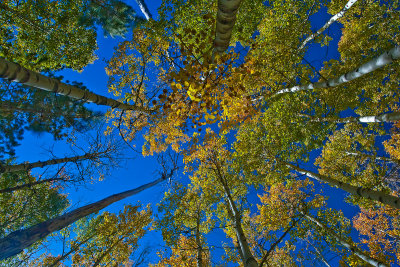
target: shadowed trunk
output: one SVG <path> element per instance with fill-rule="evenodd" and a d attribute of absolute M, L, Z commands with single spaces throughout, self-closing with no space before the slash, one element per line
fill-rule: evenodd
<path fill-rule="evenodd" d="M 236 15 L 242 0 L 218 0 L 218 8 L 216 22 L 216 33 L 215 37 L 214 46 L 216 52 L 221 53 L 225 51 L 229 46 L 233 28 L 235 24 L 236 20 Z"/>
<path fill-rule="evenodd" d="M 27 163 L 12 165 L 0 165 L 0 174 L 3 173 L 7 173 L 21 171 L 26 170 L 24 171 L 30 170 L 30 169 L 39 167 L 42 168 L 46 166 L 53 165 L 70 162 L 75 162 L 90 159 L 94 159 L 99 157 L 102 153 L 101 152 L 99 153 L 87 153 L 83 155 L 79 156 L 61 158 L 59 159 L 55 159 L 44 161 L 40 161 L 31 163 Z"/>
<path fill-rule="evenodd" d="M 37 241 L 44 238 L 52 233 L 60 230 L 70 225 L 80 219 L 86 216 L 97 212 L 118 201 L 136 194 L 157 184 L 165 180 L 165 176 L 154 181 L 133 189 L 107 197 L 99 201 L 79 208 L 65 214 L 30 227 L 26 229 L 16 231 L 1 239 L 0 240 L 0 260 L 2 260 L 16 255 L 33 244 Z"/>

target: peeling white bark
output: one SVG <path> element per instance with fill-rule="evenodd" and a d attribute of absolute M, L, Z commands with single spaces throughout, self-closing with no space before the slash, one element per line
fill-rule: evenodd
<path fill-rule="evenodd" d="M 301 50 L 305 47 L 308 42 L 314 39 L 330 26 L 333 23 L 339 19 L 350 9 L 353 4 L 357 2 L 357 0 L 349 0 L 343 9 L 332 17 L 329 20 L 325 25 L 316 32 L 311 35 L 305 39 L 299 48 L 299 50 Z"/>
<path fill-rule="evenodd" d="M 339 118 L 331 117 L 315 118 L 312 116 L 304 114 L 300 114 L 297 116 L 301 117 L 305 117 L 310 118 L 310 121 L 315 122 L 324 122 L 345 123 L 357 122 L 364 123 L 371 123 L 390 122 L 394 122 L 400 120 L 400 112 L 392 112 L 390 113 L 386 113 L 374 116 L 351 117 Z"/>
<path fill-rule="evenodd" d="M 152 15 L 149 10 L 147 6 L 144 1 L 145 0 L 135 0 L 144 16 L 145 16 L 146 20 L 148 20 L 152 18 Z"/>
<path fill-rule="evenodd" d="M 286 163 L 287 166 L 292 169 L 299 173 L 307 176 L 313 179 L 330 184 L 331 186 L 335 186 L 353 195 L 358 196 L 377 201 L 384 204 L 391 206 L 397 209 L 400 209 L 400 198 L 387 194 L 383 192 L 356 186 L 351 185 L 337 180 L 327 176 L 305 170 L 294 165 L 289 163 Z"/>
<path fill-rule="evenodd" d="M 273 95 L 277 95 L 285 93 L 293 93 L 299 91 L 306 90 L 310 90 L 323 88 L 334 87 L 353 80 L 374 71 L 387 65 L 400 58 L 400 46 L 396 46 L 377 57 L 364 64 L 360 66 L 356 69 L 343 75 L 342 76 L 330 79 L 327 81 L 312 83 L 305 85 L 294 86 L 294 87 L 284 89 L 277 92 Z"/>

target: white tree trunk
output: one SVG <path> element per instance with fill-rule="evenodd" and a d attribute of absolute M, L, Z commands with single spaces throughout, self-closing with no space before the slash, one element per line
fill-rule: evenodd
<path fill-rule="evenodd" d="M 360 157 L 365 157 L 369 158 L 373 160 L 380 160 L 392 163 L 395 163 L 393 159 L 386 157 L 376 156 L 363 153 L 347 152 L 348 151 L 344 152 L 346 155 L 350 155 Z"/>
<path fill-rule="evenodd" d="M 56 79 L 47 77 L 36 72 L 27 69 L 15 63 L 8 61 L 1 57 L 0 58 L 0 78 L 11 80 L 29 86 L 39 89 L 56 93 L 87 102 L 91 102 L 99 105 L 103 105 L 124 110 L 132 110 L 147 113 L 150 111 L 145 108 L 127 104 L 125 104 L 116 100 L 102 96 L 74 86 L 63 83 Z"/>
<path fill-rule="evenodd" d="M 356 69 L 343 75 L 339 77 L 333 78 L 326 81 L 321 82 L 311 83 L 307 85 L 301 85 L 288 88 L 281 90 L 275 93 L 274 96 L 284 93 L 293 93 L 298 91 L 332 87 L 340 85 L 347 82 L 351 81 L 364 75 L 374 71 L 387 65 L 400 58 L 400 46 L 396 46 L 377 57 L 364 64 L 360 66 Z"/>
<path fill-rule="evenodd" d="M 323 224 L 318 220 L 316 218 L 312 217 L 307 214 L 303 213 L 304 217 L 310 221 L 314 223 L 319 227 L 326 231 L 331 236 L 337 240 L 340 244 L 348 249 L 367 263 L 377 267 L 389 267 L 389 266 L 371 257 L 365 253 L 356 246 L 349 243 L 343 238 L 338 235 L 333 231 Z"/>
<path fill-rule="evenodd" d="M 358 118 L 358 121 L 361 122 L 365 123 L 376 122 L 392 122 L 400 120 L 400 112 L 393 112 L 391 113 L 381 114 L 377 116 L 367 116 Z"/>
<path fill-rule="evenodd" d="M 243 258 L 244 263 L 243 261 L 245 267 L 258 267 L 258 264 L 251 252 L 249 245 L 244 234 L 244 232 L 242 228 L 240 216 L 239 215 L 235 204 L 229 193 L 226 193 L 226 194 L 234 222 L 236 234 Z"/>
<path fill-rule="evenodd" d="M 313 116 L 304 114 L 300 114 L 297 116 L 301 117 L 305 117 L 310 118 L 310 121 L 315 122 L 325 122 L 346 123 L 356 122 L 363 123 L 371 123 L 390 122 L 394 122 L 400 120 L 400 112 L 392 112 L 388 113 L 385 113 L 374 116 L 351 117 L 340 118 L 330 117 L 322 117 L 314 118 Z"/>
<path fill-rule="evenodd" d="M 214 48 L 216 52 L 221 53 L 225 51 L 229 46 L 233 28 L 236 20 L 236 15 L 242 0 L 218 0 L 218 8 L 216 22 L 216 34 L 214 44 Z"/>
<path fill-rule="evenodd" d="M 219 164 L 215 163 L 216 170 L 215 172 L 224 190 L 226 198 L 225 200 L 227 204 L 227 209 L 228 213 L 233 221 L 237 239 L 239 244 L 241 257 L 242 257 L 243 265 L 246 267 L 259 267 L 257 262 L 251 252 L 250 247 L 247 241 L 243 230 L 241 221 L 241 217 L 234 201 L 230 192 L 230 190 L 224 180 Z"/>
<path fill-rule="evenodd" d="M 353 4 L 357 2 L 357 0 L 349 0 L 343 9 L 332 17 L 329 20 L 325 25 L 316 32 L 311 35 L 305 39 L 299 48 L 299 50 L 301 50 L 305 47 L 308 42 L 314 39 L 330 26 L 333 23 L 339 19 L 350 9 Z"/>
<path fill-rule="evenodd" d="M 141 11 L 144 15 L 147 21 L 148 20 L 152 18 L 152 15 L 149 10 L 147 6 L 144 1 L 145 0 L 135 0 L 139 7 Z"/>
<path fill-rule="evenodd" d="M 389 205 L 395 208 L 400 209 L 400 198 L 382 192 L 369 189 L 361 187 L 351 185 L 337 180 L 324 175 L 322 175 L 305 170 L 294 165 L 289 163 L 286 163 L 287 166 L 301 174 L 305 175 L 313 179 L 320 181 L 325 182 L 331 185 L 331 186 L 335 186 L 351 194 L 373 200 L 380 202 L 384 204 Z"/>

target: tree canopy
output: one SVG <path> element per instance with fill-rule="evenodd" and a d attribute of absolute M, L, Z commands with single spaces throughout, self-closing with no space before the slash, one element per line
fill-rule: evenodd
<path fill-rule="evenodd" d="M 182 0 L 162 1 L 157 15 L 152 14 L 144 1 L 136 1 L 145 18 L 141 19 L 127 3 L 115 0 L 65 1 L 7 1 L 0 4 L 1 29 L 0 34 L 0 77 L 4 78 L 0 92 L 0 153 L 1 164 L 0 199 L 4 200 L 0 242 L 0 257 L 5 264 L 35 264 L 62 266 L 71 262 L 72 266 L 122 266 L 126 264 L 145 264 L 142 257 L 148 252 L 139 241 L 149 231 L 161 233 L 159 249 L 147 264 L 151 266 L 388 266 L 400 264 L 399 246 L 400 168 L 399 122 L 400 54 L 400 5 L 397 1 L 358 0 L 318 1 Z M 121 140 L 129 149 L 129 156 L 158 158 L 160 165 L 158 178 L 149 183 L 143 181 L 141 186 L 68 211 L 67 182 L 75 181 L 65 174 L 61 164 L 89 160 L 95 165 L 117 166 L 116 147 L 104 146 L 99 138 L 95 149 L 103 148 L 105 152 L 91 150 L 83 155 L 21 164 L 13 151 L 26 130 L 47 131 L 57 139 L 64 137 L 73 145 L 79 144 L 78 130 L 85 131 L 93 127 L 93 120 L 105 122 L 104 135 Z M 95 60 L 96 40 L 95 24 L 101 26 L 106 35 L 123 36 L 106 64 L 109 95 L 104 95 L 79 83 L 63 82 L 51 73 L 66 68 L 81 70 Z M 118 215 L 107 211 L 100 215 L 94 215 L 110 204 L 169 180 L 163 199 L 141 211 L 137 205 L 127 205 Z M 63 239 L 63 251 L 56 256 L 45 248 L 54 236 Z M 39 178 L 33 169 L 46 166 L 51 170 L 58 170 L 56 178 L 46 172 Z M 91 102 L 109 108 L 105 114 L 94 111 L 84 102 Z M 81 177 L 91 176 L 92 172 L 76 167 Z M 81 178 L 78 187 L 94 179 Z M 176 173 L 184 179 L 172 180 Z"/>

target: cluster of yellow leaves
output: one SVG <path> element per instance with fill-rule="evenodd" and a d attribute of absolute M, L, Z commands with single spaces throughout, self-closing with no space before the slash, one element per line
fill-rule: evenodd
<path fill-rule="evenodd" d="M 103 265 L 126 264 L 130 261 L 129 257 L 138 247 L 137 241 L 145 234 L 147 226 L 152 222 L 150 206 L 145 209 L 138 212 L 139 206 L 131 206 L 129 205 L 124 207 L 124 211 L 117 215 L 107 212 L 103 213 L 99 222 L 93 225 L 89 224 L 90 228 L 79 228 L 78 239 L 71 242 L 80 242 L 79 238 L 84 239 L 88 237 L 86 231 L 95 233 L 93 237 L 86 243 L 80 246 L 78 251 L 73 254 L 72 259 L 72 266 L 88 266 L 96 262 Z"/>
<path fill-rule="evenodd" d="M 266 229 L 274 230 L 278 230 L 283 227 L 284 228 L 288 227 L 293 218 L 298 214 L 298 210 L 304 210 L 306 202 L 308 208 L 319 208 L 323 206 L 325 202 L 323 197 L 320 195 L 316 195 L 310 200 L 308 200 L 309 195 L 303 191 L 308 187 L 307 191 L 313 191 L 312 187 L 313 185 L 312 181 L 307 179 L 300 181 L 290 181 L 286 183 L 277 183 L 271 186 L 265 194 L 259 197 L 262 204 L 257 206 L 260 212 L 256 219 L 260 226 Z"/>
<path fill-rule="evenodd" d="M 189 238 L 181 235 L 178 241 L 176 246 L 172 247 L 172 252 L 169 258 L 162 252 L 158 254 L 161 259 L 157 264 L 150 264 L 151 267 L 168 267 L 166 266 L 175 267 L 192 267 L 197 265 L 197 245 L 195 240 L 193 237 Z M 210 261 L 209 254 L 207 248 L 205 248 L 201 255 L 203 264 L 208 267 Z"/>
<path fill-rule="evenodd" d="M 383 143 L 386 151 L 390 156 L 392 158 L 396 160 L 400 160 L 400 130 L 399 132 L 400 126 L 400 120 L 393 125 L 391 139 L 386 141 Z"/>
<path fill-rule="evenodd" d="M 269 258 L 268 263 L 271 266 L 282 266 L 293 267 L 298 266 L 296 263 L 295 259 L 291 256 L 291 252 L 295 251 L 296 250 L 296 246 L 285 241 L 285 245 L 281 247 L 276 247 L 276 249 L 271 253 L 271 257 Z"/>
<path fill-rule="evenodd" d="M 234 52 L 212 55 L 212 49 L 209 45 L 215 36 L 206 30 L 197 30 L 189 28 L 184 28 L 182 33 L 178 32 L 169 37 L 159 31 L 164 27 L 161 22 L 151 22 L 155 29 L 147 28 L 140 28 L 134 32 L 135 38 L 131 41 L 126 41 L 121 44 L 110 61 L 106 70 L 110 77 L 109 88 L 117 97 L 125 93 L 124 99 L 131 104 L 150 107 L 150 100 L 154 111 L 144 115 L 147 119 L 140 119 L 138 126 L 136 119 L 122 119 L 118 119 L 119 115 L 109 115 L 113 120 L 114 127 L 125 128 L 122 135 L 126 136 L 128 140 L 132 140 L 135 135 L 129 132 L 145 131 L 143 135 L 146 141 L 143 147 L 143 155 L 149 155 L 163 151 L 170 146 L 177 152 L 191 137 L 186 133 L 192 128 L 200 132 L 203 125 L 212 124 L 222 119 L 228 123 L 221 123 L 222 128 L 232 127 L 254 114 L 255 110 L 243 84 L 244 76 L 240 71 L 247 71 L 251 76 L 255 72 L 244 66 L 240 66 L 231 71 L 230 67 L 240 57 Z M 157 75 L 160 82 L 165 86 L 161 93 L 158 97 L 148 98 L 151 91 L 147 77 L 151 68 L 157 69 L 152 75 Z M 201 18 L 207 23 L 213 20 L 211 16 L 205 15 Z M 166 45 L 172 37 L 177 43 L 171 46 Z M 180 55 L 171 58 L 173 54 Z"/>
<path fill-rule="evenodd" d="M 347 183 L 368 188 L 377 188 L 381 190 L 387 186 L 382 178 L 385 168 L 381 167 L 377 162 L 377 150 L 375 146 L 375 139 L 376 135 L 371 131 L 366 134 L 368 130 L 373 130 L 374 126 L 366 128 L 359 124 L 346 124 L 343 129 L 335 131 L 329 138 L 323 149 L 320 157 L 316 159 L 315 164 L 319 166 L 319 173 L 330 176 Z"/>
<path fill-rule="evenodd" d="M 81 24 L 79 20 L 83 12 L 85 12 L 85 1 L 54 1 L 42 0 L 32 1 L 24 0 L 20 1 L 12 0 L 2 0 L 0 11 L 0 43 L 2 44 L 0 48 L 0 55 L 8 60 L 19 63 L 29 69 L 37 71 L 50 70 L 55 71 L 64 68 L 71 68 L 79 71 L 96 59 L 94 52 L 97 48 L 96 37 L 96 33 L 93 27 L 88 27 Z"/>
<path fill-rule="evenodd" d="M 385 206 L 381 206 L 369 209 L 361 209 L 361 212 L 357 216 L 353 218 L 353 226 L 359 231 L 361 235 L 366 236 L 360 241 L 368 246 L 372 256 L 377 259 L 387 262 L 393 263 L 394 261 L 393 256 L 397 258 L 397 261 L 400 261 L 400 245 L 398 241 L 400 237 L 400 212 L 393 208 Z"/>

